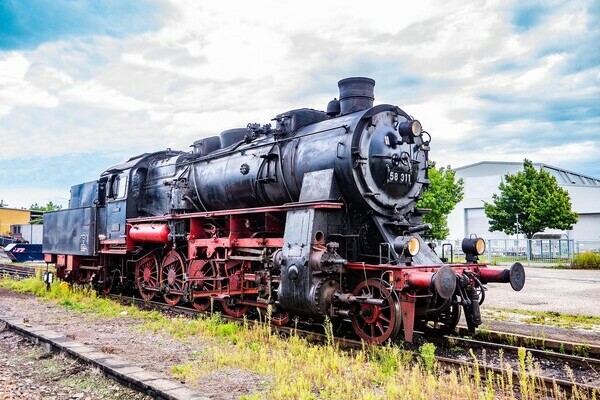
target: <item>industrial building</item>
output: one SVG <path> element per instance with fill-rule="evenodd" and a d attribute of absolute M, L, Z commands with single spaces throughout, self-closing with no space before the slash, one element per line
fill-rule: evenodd
<path fill-rule="evenodd" d="M 22 224 L 29 224 L 31 217 L 31 210 L 17 209 L 4 207 L 0 207 L 0 235 L 4 235 L 7 236 L 11 234 L 11 225 Z"/>
<path fill-rule="evenodd" d="M 523 162 L 507 162 L 485 161 L 460 167 L 455 169 L 457 179 L 462 178 L 464 182 L 464 197 L 447 218 L 450 231 L 448 239 L 452 240 L 476 234 L 487 239 L 515 239 L 515 235 L 509 236 L 502 232 L 490 232 L 488 220 L 484 211 L 484 202 L 492 203 L 492 195 L 499 192 L 498 187 L 503 177 L 507 174 L 514 174 L 523 170 Z M 577 241 L 600 241 L 600 179 L 541 163 L 533 163 L 536 169 L 542 168 L 556 178 L 559 185 L 568 191 L 571 199 L 572 209 L 580 216 L 577 224 L 569 231 L 548 230 L 544 233 L 553 233 Z"/>
<path fill-rule="evenodd" d="M 43 244 L 43 224 L 18 224 L 11 226 L 11 236 L 15 239 L 29 243 L 34 244 Z"/>

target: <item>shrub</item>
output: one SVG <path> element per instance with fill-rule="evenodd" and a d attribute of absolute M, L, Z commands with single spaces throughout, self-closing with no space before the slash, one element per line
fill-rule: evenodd
<path fill-rule="evenodd" d="M 434 372 L 437 366 L 437 361 L 435 355 L 435 345 L 432 343 L 425 343 L 419 348 L 421 364 L 424 370 L 430 372 Z"/>
<path fill-rule="evenodd" d="M 573 260 L 570 266 L 575 269 L 600 269 L 600 254 L 588 251 L 574 255 Z"/>

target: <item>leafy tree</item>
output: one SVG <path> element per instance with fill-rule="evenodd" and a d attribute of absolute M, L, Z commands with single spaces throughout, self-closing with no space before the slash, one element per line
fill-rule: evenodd
<path fill-rule="evenodd" d="M 490 230 L 501 231 L 510 234 L 521 232 L 525 234 L 530 240 L 534 234 L 547 228 L 565 230 L 571 229 L 578 219 L 578 215 L 571 210 L 571 202 L 568 192 L 559 186 L 555 178 L 544 169 L 536 170 L 531 161 L 524 159 L 524 170 L 515 174 L 506 174 L 499 186 L 500 194 L 492 195 L 492 203 L 484 203 L 484 210 L 489 220 Z"/>
<path fill-rule="evenodd" d="M 36 203 L 32 204 L 29 209 L 29 210 L 46 212 L 58 210 L 62 209 L 62 205 L 56 204 L 55 204 L 51 201 L 44 206 L 41 206 Z M 31 220 L 30 224 L 39 224 L 43 223 L 43 217 L 39 217 L 41 218 L 36 218 Z"/>
<path fill-rule="evenodd" d="M 464 182 L 461 178 L 456 182 L 455 173 L 449 166 L 446 167 L 436 168 L 433 162 L 432 167 L 429 171 L 430 186 L 423 194 L 419 202 L 417 203 L 417 207 L 431 209 L 431 212 L 423 217 L 424 222 L 432 224 L 432 229 L 426 233 L 432 239 L 444 240 L 449 234 L 449 229 L 447 225 L 447 218 L 449 213 L 454 209 L 455 205 L 463 199 Z"/>
<path fill-rule="evenodd" d="M 62 205 L 56 204 L 55 204 L 51 201 L 44 206 L 39 206 L 38 203 L 35 203 L 30 206 L 29 210 L 40 211 L 44 212 L 57 210 L 62 209 Z"/>

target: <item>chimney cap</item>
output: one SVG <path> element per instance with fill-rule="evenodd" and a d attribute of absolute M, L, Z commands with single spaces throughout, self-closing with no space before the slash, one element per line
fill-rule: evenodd
<path fill-rule="evenodd" d="M 362 110 L 367 109 L 373 106 L 375 81 L 373 79 L 365 77 L 350 77 L 341 80 L 338 82 L 339 92 L 339 98 L 341 106 L 341 114 L 343 115 Z"/>

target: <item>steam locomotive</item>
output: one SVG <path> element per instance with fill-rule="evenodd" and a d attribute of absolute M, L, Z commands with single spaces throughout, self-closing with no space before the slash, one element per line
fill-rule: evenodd
<path fill-rule="evenodd" d="M 104 171 L 97 180 L 72 186 L 69 208 L 44 214 L 44 261 L 55 264 L 60 278 L 72 282 L 94 283 L 107 294 L 116 287 L 134 289 L 146 301 L 160 296 L 168 304 L 188 303 L 201 312 L 217 302 L 229 316 L 240 317 L 252 310 L 268 313 L 273 324 L 287 324 L 292 317 L 314 322 L 328 317 L 333 321 L 350 321 L 354 332 L 366 342 L 380 343 L 400 337 L 410 342 L 416 329 L 432 335 L 449 333 L 456 327 L 463 309 L 469 329 L 473 330 L 481 323 L 480 308 L 487 282 L 509 282 L 515 291 L 523 288 L 525 277 L 523 267 L 517 263 L 507 270 L 492 269 L 477 260 L 485 249 L 485 241 L 476 237 L 466 238 L 461 245 L 468 262 L 461 264 L 445 264 L 419 235 L 430 227 L 422 221 L 428 210 L 414 206 L 428 185 L 428 159 L 431 137 L 416 120 L 395 105 L 384 104 L 373 106 L 375 80 L 356 76 L 339 81 L 339 98 L 328 103 L 326 112 L 303 108 L 282 113 L 273 118 L 274 126 L 253 124 L 196 141 L 191 152 L 167 150 L 139 155 Z"/>

